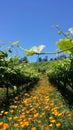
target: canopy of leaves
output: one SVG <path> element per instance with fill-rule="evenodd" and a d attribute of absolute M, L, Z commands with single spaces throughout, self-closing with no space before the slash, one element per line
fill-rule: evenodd
<path fill-rule="evenodd" d="M 73 40 L 71 38 L 65 37 L 67 38 L 61 39 L 57 42 L 56 43 L 56 44 L 60 50 L 65 52 L 66 53 L 73 54 Z"/>

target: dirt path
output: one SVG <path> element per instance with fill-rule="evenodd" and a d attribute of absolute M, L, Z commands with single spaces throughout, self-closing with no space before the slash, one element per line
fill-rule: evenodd
<path fill-rule="evenodd" d="M 46 95 L 44 94 L 48 95 L 46 94 L 53 92 L 51 91 L 55 91 L 55 88 L 51 85 L 50 84 L 48 80 L 48 77 L 46 75 L 43 75 L 42 74 L 41 79 L 38 83 L 36 87 L 36 88 L 35 92 L 33 89 L 33 93 L 41 95 Z"/>

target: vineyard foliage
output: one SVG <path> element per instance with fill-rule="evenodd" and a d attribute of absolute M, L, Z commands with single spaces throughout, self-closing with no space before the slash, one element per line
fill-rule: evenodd
<path fill-rule="evenodd" d="M 28 85 L 28 82 L 33 82 L 33 83 L 37 81 L 39 79 L 39 75 L 35 69 L 34 69 L 32 65 L 32 67 L 30 66 L 29 68 L 29 63 L 24 63 L 26 62 L 20 63 L 19 62 L 18 57 L 15 56 L 13 57 L 8 58 L 6 52 L 5 54 L 2 50 L 2 52 L 0 52 L 0 87 L 3 88 L 7 88 L 7 97 L 8 95 L 8 90 L 9 88 L 14 89 L 16 88 L 18 90 L 20 86 L 25 84 L 27 83 Z"/>
<path fill-rule="evenodd" d="M 72 55 L 66 58 L 62 59 L 51 60 L 49 61 L 41 62 L 25 63 L 24 61 L 20 63 L 19 62 L 18 58 L 16 56 L 9 58 L 7 56 L 4 52 L 0 52 L 0 87 L 6 87 L 7 89 L 9 88 L 14 89 L 15 87 L 18 91 L 20 87 L 21 86 L 27 83 L 32 82 L 34 83 L 35 82 L 40 79 L 40 73 L 44 74 L 45 73 L 46 73 L 48 77 L 50 82 L 53 83 L 57 83 L 59 88 L 60 84 L 61 82 L 64 85 L 63 90 L 64 91 L 67 86 L 70 86 L 73 90 L 73 57 Z"/>
<path fill-rule="evenodd" d="M 9 59 L 8 54 L 8 53 L 3 51 L 0 51 L 0 87 L 6 87 L 7 89 L 7 96 L 8 94 L 8 89 L 10 88 L 14 89 L 15 88 L 18 90 L 19 87 L 29 82 L 35 82 L 39 79 L 40 75 L 40 72 L 44 73 L 44 72 L 48 75 L 50 82 L 53 82 L 58 84 L 58 88 L 60 84 L 60 83 L 64 84 L 64 92 L 67 85 L 68 85 L 73 89 L 73 57 L 73 42 L 72 38 L 73 34 L 73 28 L 70 28 L 69 31 L 69 33 L 65 34 L 60 30 L 58 28 L 58 33 L 61 34 L 63 33 L 65 37 L 64 39 L 60 39 L 60 40 L 56 42 L 56 44 L 60 51 L 58 52 L 61 52 L 62 51 L 71 55 L 66 58 L 61 60 L 61 59 L 54 60 L 47 62 L 48 61 L 44 62 L 28 63 L 23 62 L 19 63 L 19 60 L 17 56 L 11 57 Z M 28 50 L 26 50 L 21 47 L 20 46 L 18 41 L 10 43 L 14 45 L 15 45 L 23 50 L 27 56 L 36 54 L 39 55 L 40 55 L 42 50 L 45 46 L 46 45 L 35 46 Z M 9 49 L 9 53 L 11 53 L 13 52 Z"/>
<path fill-rule="evenodd" d="M 0 49 L 0 130 L 7 130 L 5 129 L 12 130 L 23 130 L 21 129 L 28 130 L 67 130 L 73 130 L 73 42 L 72 38 L 73 34 L 73 28 L 69 28 L 70 33 L 67 35 L 62 32 L 63 31 L 58 29 L 58 34 L 64 34 L 65 38 L 64 39 L 60 39 L 56 44 L 58 48 L 56 52 L 41 53 L 42 49 L 46 46 L 42 45 L 38 46 L 33 46 L 30 50 L 26 49 L 26 50 L 20 46 L 18 41 L 10 43 L 12 44 L 11 48 L 8 48 L 7 51 L 1 51 Z M 37 62 L 35 62 L 29 63 L 26 56 L 20 59 L 16 56 L 12 56 L 12 50 L 13 46 L 16 46 L 20 48 L 27 56 L 31 56 L 35 54 L 39 56 Z M 40 54 L 56 54 L 56 55 L 55 59 L 51 58 L 52 59 L 48 60 L 46 55 L 43 59 L 40 56 Z M 58 54 L 62 52 L 63 56 Z M 67 55 L 63 54 L 67 52 Z M 9 58 L 9 54 L 10 52 L 10 56 Z"/>
<path fill-rule="evenodd" d="M 64 88 L 62 89 L 66 90 L 64 89 L 69 85 L 73 90 L 73 57 L 69 57 L 71 58 L 67 58 L 63 60 L 59 60 L 54 64 L 52 64 L 51 68 L 52 66 L 52 68 L 48 70 L 47 69 L 47 73 L 49 77 L 50 82 L 57 83 L 59 88 L 61 82 L 62 84 L 63 82 Z"/>
<path fill-rule="evenodd" d="M 66 53 L 71 54 L 73 55 L 73 28 L 69 28 L 67 33 L 66 31 L 65 33 L 61 30 L 59 26 L 57 24 L 56 28 L 58 29 L 58 34 L 60 34 L 58 35 L 63 34 L 65 38 L 61 39 L 60 40 L 56 42 L 56 44 L 60 51 L 62 51 Z"/>
<path fill-rule="evenodd" d="M 65 50 L 65 54 L 66 53 L 70 54 L 68 53 L 73 54 L 73 40 L 70 39 L 72 38 L 67 37 L 63 39 L 61 39 L 57 42 L 56 43 L 56 44 L 61 51 L 64 50 Z"/>
<path fill-rule="evenodd" d="M 45 73 L 46 73 L 48 77 L 50 82 L 55 84 L 56 82 L 59 88 L 61 83 L 62 85 L 63 83 L 64 88 L 63 86 L 63 91 L 65 91 L 65 89 L 67 86 L 71 87 L 72 90 L 73 88 L 73 56 L 68 57 L 63 59 L 50 60 L 49 62 L 47 61 L 48 62 L 43 62 L 31 63 L 31 65 L 33 65 L 36 70 L 38 67 L 38 71 L 42 73 L 43 75 L 45 71 Z"/>

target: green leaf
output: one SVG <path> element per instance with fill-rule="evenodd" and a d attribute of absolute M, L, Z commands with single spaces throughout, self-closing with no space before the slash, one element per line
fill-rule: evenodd
<path fill-rule="evenodd" d="M 31 50 L 24 50 L 24 51 L 27 56 L 31 56 L 35 53 Z"/>
<path fill-rule="evenodd" d="M 28 49 L 24 50 L 24 51 L 26 55 L 31 56 L 37 53 L 39 54 L 45 46 L 46 45 L 41 45 L 39 46 L 33 46 L 31 49 L 27 50 Z"/>
<path fill-rule="evenodd" d="M 73 41 L 70 38 L 60 39 L 58 42 L 56 42 L 56 44 L 60 50 L 66 50 L 66 51 L 64 51 L 65 53 L 73 53 L 73 48 L 72 48 L 73 47 Z M 69 48 L 72 48 L 72 49 L 69 49 Z M 66 49 L 67 49 L 67 50 Z"/>
<path fill-rule="evenodd" d="M 14 41 L 16 42 L 11 42 L 11 44 L 18 45 L 19 43 L 19 41 Z"/>
<path fill-rule="evenodd" d="M 36 53 L 40 53 L 43 49 L 45 46 L 46 45 L 41 45 L 39 46 L 34 46 L 29 50 L 31 50 Z"/>
<path fill-rule="evenodd" d="M 73 28 L 69 28 L 68 30 L 73 36 Z"/>
<path fill-rule="evenodd" d="M 12 50 L 10 49 L 7 51 L 10 53 L 12 53 Z"/>
<path fill-rule="evenodd" d="M 59 35 L 62 34 L 62 30 L 58 30 L 58 33 Z"/>

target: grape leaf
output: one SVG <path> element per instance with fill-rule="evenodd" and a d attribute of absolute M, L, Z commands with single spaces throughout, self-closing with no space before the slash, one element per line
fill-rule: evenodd
<path fill-rule="evenodd" d="M 41 45 L 39 46 L 33 46 L 31 49 L 27 50 L 28 49 L 24 50 L 24 51 L 26 55 L 31 56 L 37 53 L 37 54 L 41 54 L 40 53 L 45 46 L 46 45 Z"/>
<path fill-rule="evenodd" d="M 73 41 L 69 38 L 64 38 L 66 39 L 61 39 L 57 42 L 56 43 L 56 44 L 60 50 L 65 50 L 65 53 L 73 53 L 73 50 L 72 46 L 73 48 Z M 72 48 L 72 49 L 70 49 L 68 48 Z M 67 50 L 66 51 L 66 49 L 67 49 Z"/>
<path fill-rule="evenodd" d="M 62 30 L 58 30 L 58 33 L 59 35 L 62 34 Z"/>
<path fill-rule="evenodd" d="M 11 42 L 11 44 L 18 45 L 19 41 L 14 41 L 16 42 Z"/>
<path fill-rule="evenodd" d="M 73 36 L 73 28 L 69 28 L 68 30 Z"/>
<path fill-rule="evenodd" d="M 31 56 L 35 53 L 31 50 L 24 50 L 24 51 L 27 56 Z"/>
<path fill-rule="evenodd" d="M 30 50 L 34 51 L 36 53 L 40 53 L 43 49 L 45 46 L 46 45 L 41 45 L 39 46 L 33 46 Z"/>

